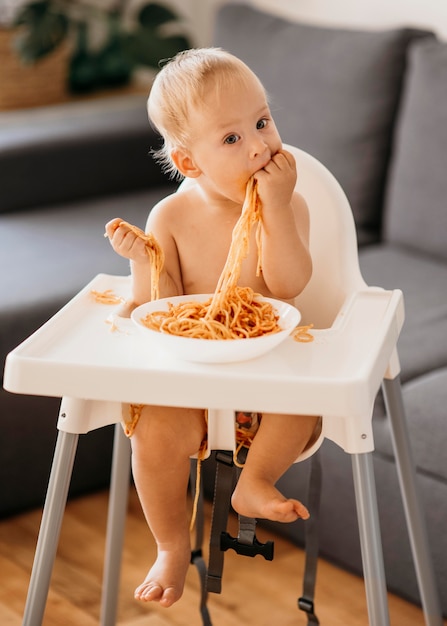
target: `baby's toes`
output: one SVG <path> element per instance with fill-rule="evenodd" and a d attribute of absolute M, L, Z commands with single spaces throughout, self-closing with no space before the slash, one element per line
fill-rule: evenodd
<path fill-rule="evenodd" d="M 134 597 L 139 600 L 148 602 L 153 601 L 158 601 L 162 599 L 163 593 L 163 588 L 157 583 L 151 582 L 147 582 L 139 586 L 135 591 Z"/>

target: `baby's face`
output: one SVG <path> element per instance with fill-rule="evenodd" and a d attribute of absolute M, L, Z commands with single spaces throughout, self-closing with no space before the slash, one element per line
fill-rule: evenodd
<path fill-rule="evenodd" d="M 228 197 L 237 202 L 243 202 L 247 181 L 256 172 L 264 167 L 282 146 L 282 142 L 271 115 L 262 87 L 254 76 L 248 75 L 245 84 L 236 83 L 222 93 L 211 92 L 200 107 L 191 113 L 190 121 L 191 135 L 190 152 L 194 161 L 201 171 L 201 182 L 218 194 Z"/>

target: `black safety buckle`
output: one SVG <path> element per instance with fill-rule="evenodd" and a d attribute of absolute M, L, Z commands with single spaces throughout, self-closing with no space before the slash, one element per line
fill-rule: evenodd
<path fill-rule="evenodd" d="M 227 532 L 222 532 L 220 538 L 220 549 L 225 552 L 229 549 L 233 549 L 238 554 L 251 557 L 254 557 L 259 554 L 264 557 L 265 560 L 272 561 L 274 556 L 274 541 L 268 541 L 264 543 L 259 542 L 255 536 L 253 542 L 249 544 L 240 542 L 237 538 L 233 537 Z"/>
<path fill-rule="evenodd" d="M 233 457 L 233 453 L 229 451 L 223 450 L 219 450 L 217 451 L 216 452 L 216 461 L 230 467 L 234 465 Z"/>
<path fill-rule="evenodd" d="M 191 551 L 191 553 L 190 564 L 194 565 L 198 559 L 202 559 L 203 557 L 203 553 L 201 548 L 199 548 Z"/>
<path fill-rule="evenodd" d="M 318 626 L 320 623 L 314 611 L 315 609 L 313 601 L 309 599 L 301 596 L 298 600 L 298 608 L 307 614 L 308 625 L 313 625 Z"/>
<path fill-rule="evenodd" d="M 304 597 L 300 597 L 298 600 L 298 605 L 299 609 L 307 613 L 307 614 L 314 615 L 314 602 Z"/>

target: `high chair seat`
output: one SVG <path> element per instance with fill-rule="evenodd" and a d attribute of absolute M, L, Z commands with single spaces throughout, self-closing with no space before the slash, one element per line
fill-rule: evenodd
<path fill-rule="evenodd" d="M 371 451 L 375 448 L 371 424 L 374 400 L 382 383 L 392 428 L 401 488 L 426 621 L 428 626 L 443 626 L 424 522 L 418 496 L 399 383 L 399 365 L 396 346 L 404 318 L 403 297 L 399 290 L 388 291 L 366 285 L 359 271 L 354 224 L 350 207 L 340 186 L 324 166 L 308 154 L 287 145 L 297 159 L 298 179 L 297 187 L 309 204 L 313 277 L 296 302 L 304 324 L 313 323 L 314 342 L 299 343 L 289 338 L 268 354 L 248 362 L 209 365 L 178 360 L 143 342 L 130 320 L 114 317 L 115 332 L 110 324 L 113 308 L 96 303 L 90 292 L 111 289 L 126 299 L 131 283 L 128 277 L 99 275 L 45 325 L 7 356 L 4 385 L 11 392 L 62 397 L 58 425 L 59 434 L 24 615 L 24 626 L 38 626 L 42 620 L 74 458 L 78 436 L 111 423 L 118 424 L 116 430 L 101 624 L 109 626 L 115 623 L 120 560 L 127 498 L 130 447 L 119 426 L 122 402 L 185 407 L 205 407 L 209 409 L 209 450 L 235 450 L 234 410 L 319 415 L 323 416 L 322 435 L 336 442 L 352 459 L 369 619 L 372 626 L 388 626 L 389 617 Z"/>

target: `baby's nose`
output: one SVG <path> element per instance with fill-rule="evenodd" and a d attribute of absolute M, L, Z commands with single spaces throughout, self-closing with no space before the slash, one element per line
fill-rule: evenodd
<path fill-rule="evenodd" d="M 253 159 L 263 155 L 267 152 L 268 148 L 267 144 L 262 140 L 258 139 L 252 141 L 250 148 L 250 157 Z"/>

